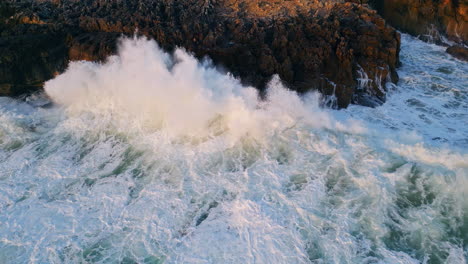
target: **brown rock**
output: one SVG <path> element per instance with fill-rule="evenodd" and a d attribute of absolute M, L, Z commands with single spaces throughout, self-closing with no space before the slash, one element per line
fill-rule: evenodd
<path fill-rule="evenodd" d="M 177 46 L 182 46 L 199 57 L 209 56 L 216 64 L 223 66 L 244 82 L 262 89 L 275 73 L 292 89 L 301 92 L 317 89 L 328 95 L 335 93 L 338 99 L 338 107 L 345 107 L 362 93 L 381 101 L 385 99 L 385 84 L 387 80 L 398 81 L 396 70 L 400 45 L 400 35 L 372 10 L 362 5 L 335 1 L 301 0 L 277 1 L 245 0 L 146 0 L 124 1 L 64 0 L 60 1 L 36 0 L 7 0 L 17 13 L 26 13 L 44 24 L 34 24 L 4 19 L 6 27 L 0 34 L 0 54 L 10 54 L 6 56 L 0 55 L 0 77 L 0 83 L 18 85 L 43 82 L 58 71 L 62 71 L 68 60 L 101 60 L 115 51 L 115 41 L 122 34 L 132 35 L 138 27 L 138 33 L 153 38 L 167 51 Z M 54 36 L 56 42 L 45 43 L 40 49 L 46 56 L 42 57 L 35 53 L 30 54 L 29 60 L 43 59 L 37 66 L 23 67 L 25 63 L 22 52 L 33 36 Z M 369 87 L 358 87 L 357 79 L 363 71 L 371 80 Z M 22 68 L 22 74 L 13 78 L 14 73 L 8 70 L 12 64 Z M 39 68 L 45 74 L 36 74 Z M 19 43 L 18 38 L 26 41 Z"/>
<path fill-rule="evenodd" d="M 439 43 L 443 42 L 441 36 L 447 36 L 451 41 L 468 43 L 468 1 L 464 0 L 369 0 L 368 2 L 392 25 L 399 29 L 414 35 L 419 35 L 424 39 Z"/>
<path fill-rule="evenodd" d="M 448 48 L 447 48 L 446 52 L 457 58 L 468 62 L 468 48 L 464 47 L 466 46 L 458 45 L 454 45 Z"/>

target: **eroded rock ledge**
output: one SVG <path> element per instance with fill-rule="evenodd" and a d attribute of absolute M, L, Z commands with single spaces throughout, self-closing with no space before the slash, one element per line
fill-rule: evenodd
<path fill-rule="evenodd" d="M 209 56 L 216 64 L 224 67 L 244 82 L 262 89 L 274 73 L 278 74 L 290 88 L 300 92 L 316 89 L 327 95 L 336 94 L 338 107 L 345 107 L 352 102 L 371 105 L 385 100 L 385 82 L 398 80 L 396 71 L 400 46 L 400 35 L 372 10 L 359 4 L 303 0 L 275 1 L 245 0 L 149 0 L 121 1 L 87 0 L 8 0 L 0 5 L 0 95 L 16 95 L 41 86 L 43 82 L 66 68 L 69 60 L 101 60 L 115 51 L 115 40 L 122 34 L 132 35 L 138 27 L 138 33 L 153 38 L 167 51 L 180 45 L 200 57 Z"/>

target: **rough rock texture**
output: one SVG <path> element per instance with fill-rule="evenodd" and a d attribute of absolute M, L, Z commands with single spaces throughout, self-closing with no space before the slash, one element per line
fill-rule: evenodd
<path fill-rule="evenodd" d="M 338 107 L 345 107 L 352 102 L 371 105 L 385 99 L 385 82 L 398 80 L 396 70 L 400 46 L 400 35 L 375 12 L 360 4 L 307 0 L 272 1 L 250 0 L 138 0 L 133 1 L 77 0 L 7 0 L 0 5 L 0 86 L 0 95 L 14 95 L 36 87 L 59 72 L 64 70 L 69 60 L 101 60 L 115 51 L 115 40 L 123 33 L 131 36 L 138 27 L 138 33 L 154 38 L 166 51 L 180 45 L 200 57 L 209 56 L 215 63 L 224 67 L 244 82 L 262 89 L 274 73 L 278 74 L 289 87 L 300 92 L 316 89 L 327 95 L 336 94 Z"/>
<path fill-rule="evenodd" d="M 466 46 L 458 45 L 454 45 L 452 46 L 447 48 L 446 52 L 457 58 L 468 62 L 468 48 L 464 47 Z"/>
<path fill-rule="evenodd" d="M 369 4 L 375 8 L 391 25 L 400 29 L 413 35 L 420 35 L 424 38 L 436 42 L 441 42 L 441 37 L 445 36 L 453 41 L 468 44 L 468 0 L 368 0 Z"/>

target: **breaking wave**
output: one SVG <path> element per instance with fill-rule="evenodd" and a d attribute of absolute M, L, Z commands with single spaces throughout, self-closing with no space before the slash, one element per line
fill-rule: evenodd
<path fill-rule="evenodd" d="M 284 87 L 276 76 L 268 86 L 266 99 L 260 101 L 256 89 L 243 86 L 237 79 L 216 69 L 208 60 L 199 61 L 180 48 L 171 55 L 162 51 L 154 41 L 141 38 L 123 39 L 117 55 L 102 63 L 72 62 L 66 72 L 45 84 L 46 95 L 37 93 L 23 101 L 0 97 L 0 263 L 466 263 L 468 248 L 468 107 L 467 64 L 449 57 L 441 48 L 403 35 L 401 79 L 399 86 L 389 86 L 388 102 L 374 109 L 358 106 L 338 111 L 319 107 L 320 96 L 315 93 L 300 96 Z"/>

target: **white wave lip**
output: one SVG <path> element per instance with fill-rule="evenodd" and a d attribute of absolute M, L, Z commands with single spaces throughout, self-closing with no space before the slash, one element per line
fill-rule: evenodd
<path fill-rule="evenodd" d="M 308 119 L 318 125 L 328 125 L 327 116 L 318 111 L 317 98 L 311 98 L 308 110 L 297 95 L 283 88 L 276 76 L 270 84 L 269 103 L 259 101 L 257 91 L 251 87 L 242 87 L 239 81 L 228 74 L 221 74 L 208 60 L 201 63 L 181 49 L 177 49 L 172 56 L 160 50 L 155 42 L 142 38 L 121 40 L 118 56 L 112 56 L 103 64 L 84 62 L 72 62 L 66 72 L 46 83 L 45 90 L 52 100 L 65 106 L 70 113 L 88 111 L 103 114 L 117 115 L 119 119 L 128 118 L 150 127 L 162 128 L 170 135 L 200 135 L 206 133 L 207 125 L 219 118 L 223 119 L 223 123 L 231 133 L 262 133 L 267 127 L 278 126 L 287 126 L 300 117 Z"/>
<path fill-rule="evenodd" d="M 101 63 L 72 62 L 67 71 L 46 83 L 45 90 L 56 105 L 51 108 L 38 108 L 16 100 L 0 97 L 0 258 L 1 263 L 466 263 L 468 234 L 468 214 L 466 153 L 459 148 L 468 132 L 462 128 L 466 89 L 462 83 L 466 64 L 446 57 L 440 48 L 403 36 L 402 81 L 383 106 L 373 109 L 357 106 L 341 111 L 320 108 L 318 94 L 299 95 L 284 88 L 278 78 L 271 79 L 265 100 L 260 100 L 254 87 L 244 87 L 233 76 L 218 71 L 207 61 L 200 62 L 180 48 L 171 54 L 163 52 L 155 42 L 142 38 L 121 40 L 118 54 Z"/>

